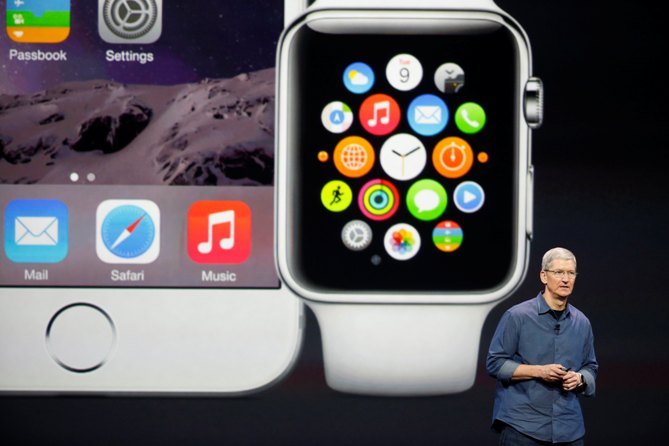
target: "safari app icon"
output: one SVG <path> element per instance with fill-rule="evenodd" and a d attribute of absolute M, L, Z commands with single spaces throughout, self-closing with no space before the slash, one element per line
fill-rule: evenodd
<path fill-rule="evenodd" d="M 101 202 L 98 206 L 96 213 L 96 252 L 99 259 L 106 263 L 115 264 L 148 264 L 156 260 L 160 251 L 160 210 L 154 202 L 147 200 L 124 200 L 112 199 Z"/>

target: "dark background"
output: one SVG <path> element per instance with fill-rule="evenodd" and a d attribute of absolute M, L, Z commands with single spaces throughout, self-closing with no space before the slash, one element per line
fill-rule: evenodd
<path fill-rule="evenodd" d="M 5 444 L 143 444 L 200 444 L 439 445 L 448 444 L 495 445 L 498 439 L 489 429 L 495 381 L 483 373 L 484 356 L 498 320 L 505 308 L 535 295 L 541 289 L 538 276 L 541 254 L 557 244 L 575 251 L 580 273 L 571 302 L 587 314 L 593 326 L 600 369 L 596 398 L 583 400 L 588 445 L 661 444 L 666 430 L 669 363 L 667 325 L 669 305 L 663 288 L 669 240 L 669 204 L 664 161 L 669 144 L 666 131 L 668 90 L 661 63 L 668 55 L 663 11 L 640 2 L 527 1 L 499 0 L 499 4 L 522 23 L 533 44 L 534 71 L 546 84 L 546 124 L 534 134 L 535 196 L 535 233 L 528 276 L 520 290 L 493 310 L 483 328 L 478 376 L 474 388 L 459 395 L 428 398 L 372 398 L 342 395 L 329 390 L 324 382 L 319 330 L 310 312 L 302 356 L 290 377 L 274 388 L 254 396 L 230 399 L 218 398 L 0 397 L 0 443 Z M 480 268 L 495 268 L 484 260 Z"/>

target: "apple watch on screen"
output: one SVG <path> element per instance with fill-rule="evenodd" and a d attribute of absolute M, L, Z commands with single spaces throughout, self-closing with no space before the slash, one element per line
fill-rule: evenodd
<path fill-rule="evenodd" d="M 525 273 L 531 235 L 531 172 L 529 130 L 541 124 L 541 82 L 531 74 L 529 44 L 522 29 L 491 1 L 348 2 L 316 1 L 283 35 L 279 47 L 277 152 L 277 230 L 279 271 L 286 283 L 312 307 L 321 326 L 328 384 L 336 389 L 352 393 L 412 395 L 448 393 L 465 390 L 473 384 L 481 327 L 489 310 L 519 285 Z"/>

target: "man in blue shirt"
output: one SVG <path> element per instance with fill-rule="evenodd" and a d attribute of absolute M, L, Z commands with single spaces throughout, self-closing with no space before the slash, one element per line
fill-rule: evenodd
<path fill-rule="evenodd" d="M 584 444 L 585 427 L 577 395 L 594 396 L 598 366 L 595 355 L 592 329 L 587 316 L 567 302 L 573 291 L 577 273 L 575 256 L 566 248 L 553 248 L 543 256 L 540 277 L 545 289 L 535 297 L 511 308 L 502 317 L 491 342 L 486 363 L 487 373 L 497 379 L 493 416 L 493 427 L 500 432 L 500 446 L 562 444 L 575 446 Z"/>

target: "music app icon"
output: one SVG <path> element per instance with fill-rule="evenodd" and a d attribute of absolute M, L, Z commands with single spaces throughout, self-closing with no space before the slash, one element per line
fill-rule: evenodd
<path fill-rule="evenodd" d="M 239 201 L 198 201 L 191 206 L 188 213 L 187 245 L 190 258 L 197 263 L 212 264 L 237 264 L 245 262 L 249 258 L 251 247 L 251 211 L 246 203 Z"/>
<path fill-rule="evenodd" d="M 374 135 L 381 136 L 386 135 L 394 131 L 397 127 L 401 118 L 401 114 L 399 105 L 392 97 L 382 94 L 375 94 L 365 99 L 360 108 L 359 117 L 362 125 L 366 131 Z"/>

